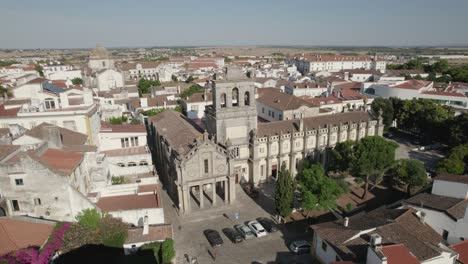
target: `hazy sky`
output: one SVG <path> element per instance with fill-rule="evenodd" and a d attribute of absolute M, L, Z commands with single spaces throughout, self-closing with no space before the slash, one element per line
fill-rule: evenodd
<path fill-rule="evenodd" d="M 77 1 L 63 0 L 0 0 L 0 48 L 90 48 L 98 43 L 107 47 L 130 46 L 199 45 L 395 45 L 468 45 L 468 0 L 267 0 L 164 0 L 81 0 Z"/>

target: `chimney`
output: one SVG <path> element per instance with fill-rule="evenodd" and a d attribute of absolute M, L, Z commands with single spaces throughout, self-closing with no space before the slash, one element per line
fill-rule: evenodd
<path fill-rule="evenodd" d="M 373 234 L 369 237 L 371 238 L 370 241 L 371 247 L 375 248 L 381 246 L 382 242 L 382 237 L 378 234 Z"/>
<path fill-rule="evenodd" d="M 299 131 L 302 131 L 300 132 L 304 131 L 304 122 L 302 116 L 299 121 Z"/>
<path fill-rule="evenodd" d="M 349 218 L 347 217 L 344 218 L 344 224 L 343 222 L 344 227 L 348 227 L 349 223 Z"/>
<path fill-rule="evenodd" d="M 63 140 L 62 136 L 58 127 L 50 125 L 48 126 L 43 126 L 42 129 L 42 134 L 43 138 L 47 143 L 49 148 L 60 149 L 62 148 Z"/>
<path fill-rule="evenodd" d="M 425 222 L 425 219 L 426 213 L 422 211 L 420 211 L 420 216 L 419 217 L 422 224 L 426 223 Z"/>
<path fill-rule="evenodd" d="M 144 218 L 143 229 L 143 233 L 141 234 L 145 235 L 148 235 L 149 231 L 148 217 L 147 214 Z"/>

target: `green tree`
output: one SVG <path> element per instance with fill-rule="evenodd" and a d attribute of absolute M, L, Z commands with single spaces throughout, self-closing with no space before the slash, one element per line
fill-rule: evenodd
<path fill-rule="evenodd" d="M 173 75 L 172 74 L 171 79 L 173 82 L 177 82 L 178 80 L 177 76 Z"/>
<path fill-rule="evenodd" d="M 331 150 L 331 165 L 330 169 L 332 170 L 345 172 L 349 170 L 355 159 L 355 148 L 356 144 L 352 141 L 347 141 L 343 142 L 340 142 L 336 144 L 335 148 Z"/>
<path fill-rule="evenodd" d="M 463 144 L 452 149 L 447 157 L 442 160 L 438 163 L 437 173 L 441 174 L 445 173 L 452 174 L 461 175 L 468 172 L 468 144 Z"/>
<path fill-rule="evenodd" d="M 73 85 L 79 85 L 83 84 L 83 79 L 78 77 L 76 78 L 74 78 L 70 81 L 72 81 Z"/>
<path fill-rule="evenodd" d="M 154 257 L 157 264 L 161 263 L 161 252 L 162 242 L 160 242 L 156 241 L 158 242 L 153 242 L 142 245 L 139 249 L 141 251 L 148 250 L 152 250 L 153 252 Z"/>
<path fill-rule="evenodd" d="M 357 145 L 355 157 L 356 157 L 355 161 L 352 167 L 352 170 L 355 176 L 360 177 L 364 180 L 365 185 L 363 197 L 366 197 L 369 185 L 369 179 L 374 178 L 374 187 L 380 180 L 386 171 L 393 167 L 395 163 L 395 151 L 398 147 L 398 144 L 386 140 L 382 137 L 378 136 L 369 136 L 361 139 Z"/>
<path fill-rule="evenodd" d="M 150 89 L 148 88 L 155 86 L 159 86 L 162 84 L 157 80 L 148 80 L 143 78 L 141 79 L 140 79 L 137 85 L 138 89 L 140 94 L 146 94 L 150 93 Z"/>
<path fill-rule="evenodd" d="M 192 84 L 189 88 L 185 89 L 180 95 L 180 97 L 184 99 L 191 96 L 196 93 L 200 93 L 204 92 L 204 88 L 197 84 Z"/>
<path fill-rule="evenodd" d="M 39 73 L 40 77 L 44 77 L 43 68 L 41 65 L 37 64 L 35 67 L 35 71 Z"/>
<path fill-rule="evenodd" d="M 323 167 L 319 164 L 314 164 L 308 168 L 304 168 L 298 176 L 298 180 L 302 197 L 302 205 L 307 210 L 312 210 L 316 209 L 323 210 L 329 210 L 336 207 L 336 199 L 345 191 L 334 180 L 326 176 Z"/>
<path fill-rule="evenodd" d="M 435 73 L 446 73 L 448 72 L 450 68 L 449 65 L 448 60 L 444 59 L 442 59 L 438 61 L 431 65 L 430 72 Z"/>
<path fill-rule="evenodd" d="M 10 60 L 1 60 L 0 63 L 0 67 L 6 66 L 10 66 L 14 64 L 19 64 L 21 63 L 16 61 Z"/>
<path fill-rule="evenodd" d="M 225 63 L 229 63 L 233 61 L 231 58 L 227 57 L 225 57 L 224 60 Z"/>
<path fill-rule="evenodd" d="M 162 263 L 165 264 L 171 264 L 175 256 L 174 241 L 171 239 L 166 239 L 162 244 L 161 249 Z"/>
<path fill-rule="evenodd" d="M 423 186 L 427 183 L 427 175 L 425 170 L 424 165 L 421 161 L 413 159 L 403 159 L 405 160 L 400 160 L 396 168 L 396 173 L 399 180 L 407 185 L 407 196 L 411 196 L 411 188 Z"/>
<path fill-rule="evenodd" d="M 76 216 L 76 218 L 77 222 L 81 225 L 89 229 L 94 230 L 98 228 L 101 218 L 101 213 L 99 212 L 95 209 L 86 209 L 82 211 Z"/>
<path fill-rule="evenodd" d="M 275 203 L 277 212 L 283 217 L 287 217 L 292 211 L 293 198 L 294 192 L 294 183 L 289 171 L 287 170 L 285 165 L 283 164 L 279 173 L 278 178 L 275 189 Z"/>
<path fill-rule="evenodd" d="M 102 237 L 102 244 L 108 247 L 121 248 L 126 240 L 128 233 L 128 229 L 127 224 L 123 223 L 120 218 L 114 218 L 110 215 L 104 215 L 99 223 L 99 232 Z"/>
<path fill-rule="evenodd" d="M 467 113 L 456 116 L 455 118 L 448 120 L 444 126 L 444 127 L 448 128 L 450 136 L 449 135 L 447 144 L 448 143 L 453 146 L 455 146 L 468 143 L 468 115 Z"/>
<path fill-rule="evenodd" d="M 371 105 L 371 109 L 375 117 L 378 117 L 379 114 L 382 113 L 383 122 L 385 126 L 385 127 L 389 127 L 392 125 L 394 117 L 394 111 L 392 102 L 390 99 L 380 98 L 382 97 L 378 97 L 376 98 L 375 98 Z"/>
<path fill-rule="evenodd" d="M 127 117 L 123 116 L 119 117 L 113 117 L 109 118 L 109 123 L 113 125 L 119 125 L 127 122 Z"/>

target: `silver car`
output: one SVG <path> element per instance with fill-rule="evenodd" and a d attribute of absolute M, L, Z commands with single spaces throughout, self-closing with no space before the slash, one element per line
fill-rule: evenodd
<path fill-rule="evenodd" d="M 300 241 L 295 241 L 290 244 L 289 248 L 291 251 L 299 254 L 304 253 L 309 253 L 311 249 L 311 244 L 308 242 L 304 240 L 298 240 Z"/>
<path fill-rule="evenodd" d="M 255 237 L 255 236 L 251 229 L 245 225 L 241 224 L 239 225 L 235 225 L 234 228 L 241 234 L 244 239 L 251 239 Z"/>
<path fill-rule="evenodd" d="M 266 230 L 265 229 L 259 222 L 255 221 L 251 221 L 248 223 L 248 227 L 254 232 L 254 234 L 258 237 L 266 236 L 267 234 Z"/>

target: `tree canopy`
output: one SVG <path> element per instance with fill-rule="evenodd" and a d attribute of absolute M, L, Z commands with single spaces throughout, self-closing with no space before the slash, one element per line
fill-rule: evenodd
<path fill-rule="evenodd" d="M 150 93 L 150 89 L 149 88 L 153 86 L 159 86 L 162 84 L 157 80 L 148 80 L 143 78 L 141 79 L 140 79 L 137 85 L 138 89 L 141 95 L 142 94 L 146 94 Z"/>
<path fill-rule="evenodd" d="M 281 169 L 279 173 L 278 178 L 275 189 L 275 203 L 276 209 L 279 215 L 283 217 L 287 217 L 292 211 L 292 207 L 294 195 L 294 183 L 289 171 L 287 170 L 285 165 L 282 165 Z"/>
<path fill-rule="evenodd" d="M 399 180 L 407 185 L 407 192 L 408 196 L 411 195 L 411 188 L 415 187 L 424 186 L 427 182 L 427 175 L 425 170 L 424 165 L 421 161 L 413 159 L 403 159 L 405 160 L 400 160 L 397 166 L 396 171 L 397 176 Z"/>
<path fill-rule="evenodd" d="M 394 118 L 394 110 L 392 102 L 390 100 L 379 97 L 378 97 L 376 98 L 375 98 L 371 105 L 371 109 L 375 116 L 377 117 L 380 113 L 381 111 L 382 115 L 383 121 L 385 127 L 389 127 L 392 125 Z"/>
<path fill-rule="evenodd" d="M 336 200 L 344 191 L 336 181 L 326 176 L 324 169 L 320 164 L 314 164 L 311 166 L 303 169 L 298 176 L 298 181 L 302 197 L 302 205 L 304 209 L 309 210 L 319 209 L 328 211 L 329 210 L 336 207 Z"/>
<path fill-rule="evenodd" d="M 70 81 L 72 81 L 73 85 L 78 85 L 83 84 L 83 80 L 84 79 L 80 78 L 76 77 L 78 78 L 74 78 Z"/>
<path fill-rule="evenodd" d="M 372 177 L 375 183 L 382 178 L 385 172 L 395 164 L 395 151 L 399 146 L 394 142 L 388 141 L 382 137 L 378 136 L 369 136 L 361 139 L 357 144 L 355 156 L 355 160 L 352 166 L 352 169 L 354 176 L 361 177 L 365 182 L 365 191 L 363 195 L 364 197 L 367 193 L 370 178 Z"/>
<path fill-rule="evenodd" d="M 340 142 L 336 144 L 335 148 L 331 150 L 331 155 L 330 170 L 339 171 L 340 171 L 344 172 L 349 170 L 355 159 L 355 151 L 356 143 L 352 141 L 346 141 L 344 142 Z"/>
<path fill-rule="evenodd" d="M 468 143 L 466 144 L 460 145 L 452 149 L 447 157 L 440 161 L 437 169 L 437 173 L 444 173 L 461 175 L 467 173 L 468 173 Z"/>
<path fill-rule="evenodd" d="M 197 84 L 192 84 L 190 87 L 183 91 L 180 95 L 180 97 L 184 99 L 191 96 L 192 95 L 196 93 L 200 93 L 204 92 L 204 88 Z"/>

